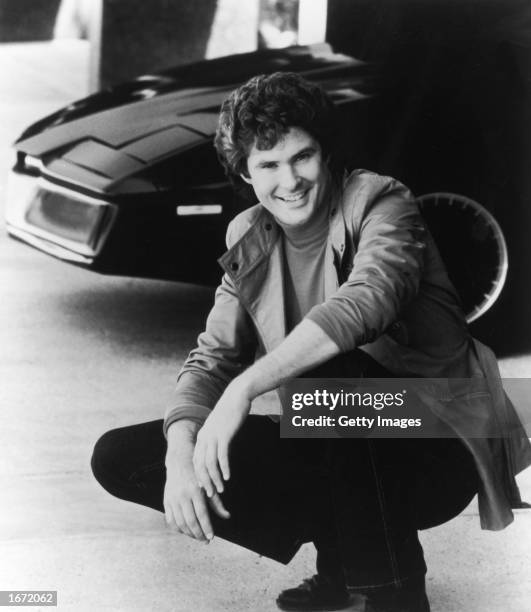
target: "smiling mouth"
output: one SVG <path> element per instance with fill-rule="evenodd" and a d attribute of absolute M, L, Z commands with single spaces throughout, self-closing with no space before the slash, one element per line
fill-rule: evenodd
<path fill-rule="evenodd" d="M 277 196 L 276 197 L 281 200 L 287 203 L 293 203 L 301 200 L 305 197 L 309 190 L 310 189 L 305 189 L 307 190 L 297 192 L 297 193 L 291 195 Z"/>

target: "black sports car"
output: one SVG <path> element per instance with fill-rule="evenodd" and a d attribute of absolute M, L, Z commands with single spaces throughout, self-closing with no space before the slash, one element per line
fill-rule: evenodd
<path fill-rule="evenodd" d="M 255 74 L 284 70 L 298 71 L 324 86 L 348 120 L 344 133 L 355 132 L 359 145 L 363 113 L 352 113 L 352 106 L 361 107 L 374 87 L 370 67 L 352 57 L 334 53 L 327 44 L 250 53 L 195 63 L 154 75 L 147 75 L 80 100 L 30 126 L 16 142 L 17 162 L 8 179 L 7 226 L 9 234 L 63 260 L 104 273 L 204 283 L 216 282 L 220 277 L 216 259 L 224 250 L 224 235 L 227 222 L 247 203 L 235 194 L 217 160 L 212 143 L 220 104 L 232 89 Z M 356 147 L 351 146 L 348 151 L 354 157 Z"/>
<path fill-rule="evenodd" d="M 398 177 L 415 188 L 451 186 L 447 168 L 436 167 L 439 171 L 431 180 L 423 167 L 423 156 L 411 151 L 396 138 L 406 132 L 391 123 L 397 99 L 378 75 L 378 67 L 335 52 L 327 44 L 263 51 L 195 63 L 137 79 L 82 99 L 30 126 L 15 143 L 18 158 L 8 180 L 7 227 L 9 234 L 51 255 L 98 272 L 214 285 L 221 275 L 216 260 L 225 250 L 225 229 L 230 219 L 251 201 L 235 193 L 217 160 L 212 141 L 222 100 L 238 85 L 256 74 L 283 70 L 298 71 L 325 88 L 337 106 L 338 148 L 347 167 L 364 167 Z M 418 200 L 442 251 L 471 321 L 479 317 L 497 299 L 507 273 L 507 252 L 501 230 L 491 215 L 469 198 L 441 192 Z"/>

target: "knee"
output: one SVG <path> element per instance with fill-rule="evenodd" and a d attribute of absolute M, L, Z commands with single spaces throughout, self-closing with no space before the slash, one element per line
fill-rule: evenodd
<path fill-rule="evenodd" d="M 94 447 L 91 459 L 91 467 L 93 475 L 102 486 L 108 490 L 114 474 L 117 470 L 119 457 L 119 451 L 120 445 L 118 439 L 118 435 L 119 430 L 110 430 L 103 434 L 97 441 Z"/>

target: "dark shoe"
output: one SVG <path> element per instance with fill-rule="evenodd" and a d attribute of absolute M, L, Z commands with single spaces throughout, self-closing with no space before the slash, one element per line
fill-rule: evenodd
<path fill-rule="evenodd" d="M 404 588 L 381 591 L 379 589 L 367 595 L 365 612 L 430 612 L 430 607 L 423 580 L 422 584 L 417 586 L 413 589 Z"/>
<path fill-rule="evenodd" d="M 344 609 L 349 606 L 350 601 L 349 594 L 344 583 L 335 582 L 318 574 L 304 580 L 302 584 L 295 588 L 288 589 L 281 592 L 276 601 L 277 605 L 281 610 L 292 611 L 331 611 Z"/>

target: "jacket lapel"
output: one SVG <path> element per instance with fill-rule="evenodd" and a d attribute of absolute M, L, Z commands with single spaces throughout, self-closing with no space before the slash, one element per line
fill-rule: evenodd
<path fill-rule="evenodd" d="M 235 245 L 220 258 L 219 262 L 233 282 L 241 300 L 255 324 L 265 350 L 269 352 L 281 343 L 286 335 L 284 300 L 284 278 L 283 261 L 279 228 L 273 218 L 267 210 L 263 209 L 256 221 Z"/>
<path fill-rule="evenodd" d="M 257 274 L 252 283 L 246 283 L 241 288 L 242 299 L 247 303 L 249 312 L 254 320 L 262 339 L 265 348 L 268 353 L 278 346 L 286 336 L 285 314 L 284 277 L 283 261 L 281 245 L 281 241 L 278 237 L 273 247 L 268 258 L 264 258 L 260 265 L 260 269 L 256 270 Z"/>
<path fill-rule="evenodd" d="M 343 208 L 341 198 L 339 194 L 339 189 L 335 188 L 332 195 L 332 202 L 330 208 L 330 222 L 327 248 L 325 256 L 325 271 L 324 286 L 325 300 L 331 297 L 337 290 L 343 279 L 340 279 L 346 247 L 346 232 Z"/>

